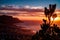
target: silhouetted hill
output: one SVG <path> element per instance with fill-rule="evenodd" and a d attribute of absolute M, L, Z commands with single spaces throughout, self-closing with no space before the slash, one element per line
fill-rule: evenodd
<path fill-rule="evenodd" d="M 34 35 L 33 31 L 29 29 L 24 28 L 20 26 L 19 27 L 13 24 L 17 23 L 21 23 L 22 21 L 16 18 L 11 17 L 13 16 L 1 15 L 0 18 L 0 40 L 26 40 L 31 39 L 31 36 Z"/>
<path fill-rule="evenodd" d="M 9 24 L 13 23 L 12 24 L 14 23 L 18 23 L 23 21 L 18 20 L 20 19 L 14 18 L 12 16 L 2 15 L 0 17 L 0 23 L 3 23 L 7 24 L 5 23 Z"/>
<path fill-rule="evenodd" d="M 16 18 L 11 17 L 13 16 L 1 15 L 0 18 L 0 40 L 4 39 L 5 40 L 5 39 L 12 40 L 16 39 L 17 40 L 17 36 L 15 35 L 19 35 L 16 33 L 18 32 L 18 28 L 15 24 L 14 26 L 14 23 L 19 23 L 23 22 Z"/>

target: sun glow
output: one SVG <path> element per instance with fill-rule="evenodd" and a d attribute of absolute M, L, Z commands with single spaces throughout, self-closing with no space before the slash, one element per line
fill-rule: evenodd
<path fill-rule="evenodd" d="M 60 17 L 58 17 L 54 19 L 54 21 L 56 21 L 60 20 Z M 53 19 L 51 16 L 51 21 L 53 21 Z"/>
<path fill-rule="evenodd" d="M 53 18 L 51 16 L 51 21 L 53 21 Z"/>

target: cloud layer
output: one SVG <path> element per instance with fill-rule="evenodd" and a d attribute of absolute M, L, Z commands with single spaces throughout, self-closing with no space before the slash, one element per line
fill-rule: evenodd
<path fill-rule="evenodd" d="M 22 7 L 22 6 L 16 6 L 16 5 L 2 5 L 0 6 L 0 14 L 5 14 L 5 15 L 7 14 L 7 15 L 14 15 L 14 16 L 38 16 L 38 17 L 44 17 L 43 13 L 44 14 L 44 11 L 42 6 L 29 6 L 29 5 L 27 5 Z M 60 12 L 58 14 L 59 14 Z M 58 12 L 58 11 L 57 11 Z M 43 15 L 43 16 L 42 15 Z"/>
<path fill-rule="evenodd" d="M 0 8 L 0 14 L 3 14 L 14 15 L 27 16 L 40 16 L 41 12 L 43 15 L 43 7 L 41 6 L 28 6 L 28 5 L 21 7 L 22 6 L 18 6 L 12 5 L 14 6 L 8 5 L 9 6 L 5 5 L 1 5 Z"/>

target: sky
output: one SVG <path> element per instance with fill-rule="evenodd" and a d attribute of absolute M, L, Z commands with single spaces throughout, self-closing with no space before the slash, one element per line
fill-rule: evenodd
<path fill-rule="evenodd" d="M 48 7 L 49 4 L 57 4 L 57 9 L 60 9 L 60 4 L 59 6 L 60 0 L 0 0 L 0 5 L 12 5 L 25 6 L 27 5 L 32 6 L 37 6 Z"/>
<path fill-rule="evenodd" d="M 5 12 L 7 14 L 6 12 L 8 12 L 8 15 L 15 15 L 16 16 L 17 14 L 18 18 L 22 18 L 24 20 L 26 19 L 26 20 L 37 20 L 37 19 L 40 20 L 39 18 L 41 18 L 42 17 L 43 19 L 44 15 L 43 15 L 44 13 L 42 9 L 44 9 L 44 7 L 49 7 L 49 4 L 57 4 L 57 7 L 56 8 L 59 9 L 59 11 L 58 12 L 56 12 L 60 18 L 60 4 L 59 3 L 60 3 L 60 0 L 0 0 L 0 6 L 2 6 L 2 7 L 6 7 L 6 5 L 12 5 L 12 6 L 15 6 L 13 8 L 18 8 L 19 9 L 19 7 L 22 8 L 22 9 L 20 9 L 20 11 L 12 11 L 10 10 L 9 12 L 8 10 L 0 10 L 0 12 Z M 23 9 L 24 7 L 25 9 Z M 23 10 L 22 12 L 21 10 Z M 58 18 L 60 20 L 60 19 Z M 4 5 L 5 5 L 5 6 Z M 26 10 L 25 9 L 26 9 Z M 34 10 L 33 10 L 34 9 Z M 39 10 L 40 9 L 40 10 Z M 4 13 L 3 13 L 4 14 Z M 42 15 L 43 15 L 43 16 Z"/>
<path fill-rule="evenodd" d="M 0 16 L 1 14 L 8 15 L 13 15 L 11 16 L 16 17 L 20 19 L 21 20 L 32 20 L 35 21 L 33 20 L 37 21 L 35 20 L 39 21 L 47 17 L 44 16 L 44 10 L 43 12 L 44 7 L 49 7 L 49 4 L 56 4 L 57 5 L 56 8 L 59 9 L 54 12 L 57 14 L 58 17 L 53 21 L 57 21 L 57 20 L 59 21 L 54 23 L 57 23 L 60 27 L 60 0 L 0 0 L 0 6 L 3 6 L 1 7 L 7 8 L 8 5 L 12 5 L 14 7 L 9 9 L 9 10 L 5 10 L 6 9 L 2 10 L 0 8 L 0 13 L 1 11 Z M 19 11 L 15 10 L 12 8 L 18 9 L 18 10 Z M 20 7 L 22 9 L 19 9 Z M 14 10 L 10 10 L 11 9 L 12 9 Z M 9 8 L 9 7 L 8 6 L 8 8 Z M 25 8 L 25 9 L 24 10 L 24 8 Z"/>

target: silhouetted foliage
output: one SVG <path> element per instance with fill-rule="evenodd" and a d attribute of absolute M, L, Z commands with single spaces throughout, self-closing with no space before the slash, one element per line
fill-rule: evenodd
<path fill-rule="evenodd" d="M 49 11 L 45 6 L 45 8 L 44 12 L 46 17 L 48 17 L 49 13 Z"/>
<path fill-rule="evenodd" d="M 56 24 L 52 25 L 55 27 L 53 28 L 56 33 L 60 33 L 60 31 L 59 26 L 58 28 Z"/>
<path fill-rule="evenodd" d="M 43 24 L 41 26 L 41 30 L 39 30 L 36 34 L 32 36 L 32 40 L 60 40 L 60 31 L 59 27 L 55 24 L 54 23 L 52 27 L 50 24 L 50 20 L 51 22 L 50 18 L 52 17 L 54 19 L 58 16 L 55 14 L 53 14 L 56 8 L 56 4 L 51 5 L 50 3 L 49 8 L 48 10 L 45 6 L 44 14 L 45 12 L 45 15 L 48 19 L 49 23 L 47 23 L 47 20 L 43 19 Z"/>
<path fill-rule="evenodd" d="M 40 36 L 39 38 L 39 33 L 37 32 L 36 34 L 32 36 L 32 40 L 39 40 Z"/>
<path fill-rule="evenodd" d="M 49 8 L 48 10 L 46 6 L 44 12 L 44 13 L 47 18 L 48 18 L 49 22 L 50 25 L 51 20 L 52 19 L 50 19 L 54 12 L 56 8 L 56 4 L 51 5 L 50 3 Z"/>
<path fill-rule="evenodd" d="M 46 31 L 49 27 L 49 24 L 46 24 L 46 20 L 43 19 L 43 23 L 44 22 L 41 26 L 42 29 L 45 33 Z"/>
<path fill-rule="evenodd" d="M 52 16 L 53 20 L 57 17 L 57 14 L 53 14 Z"/>
<path fill-rule="evenodd" d="M 54 12 L 56 8 L 56 4 L 51 5 L 50 3 L 49 7 L 50 15 L 51 17 Z"/>

